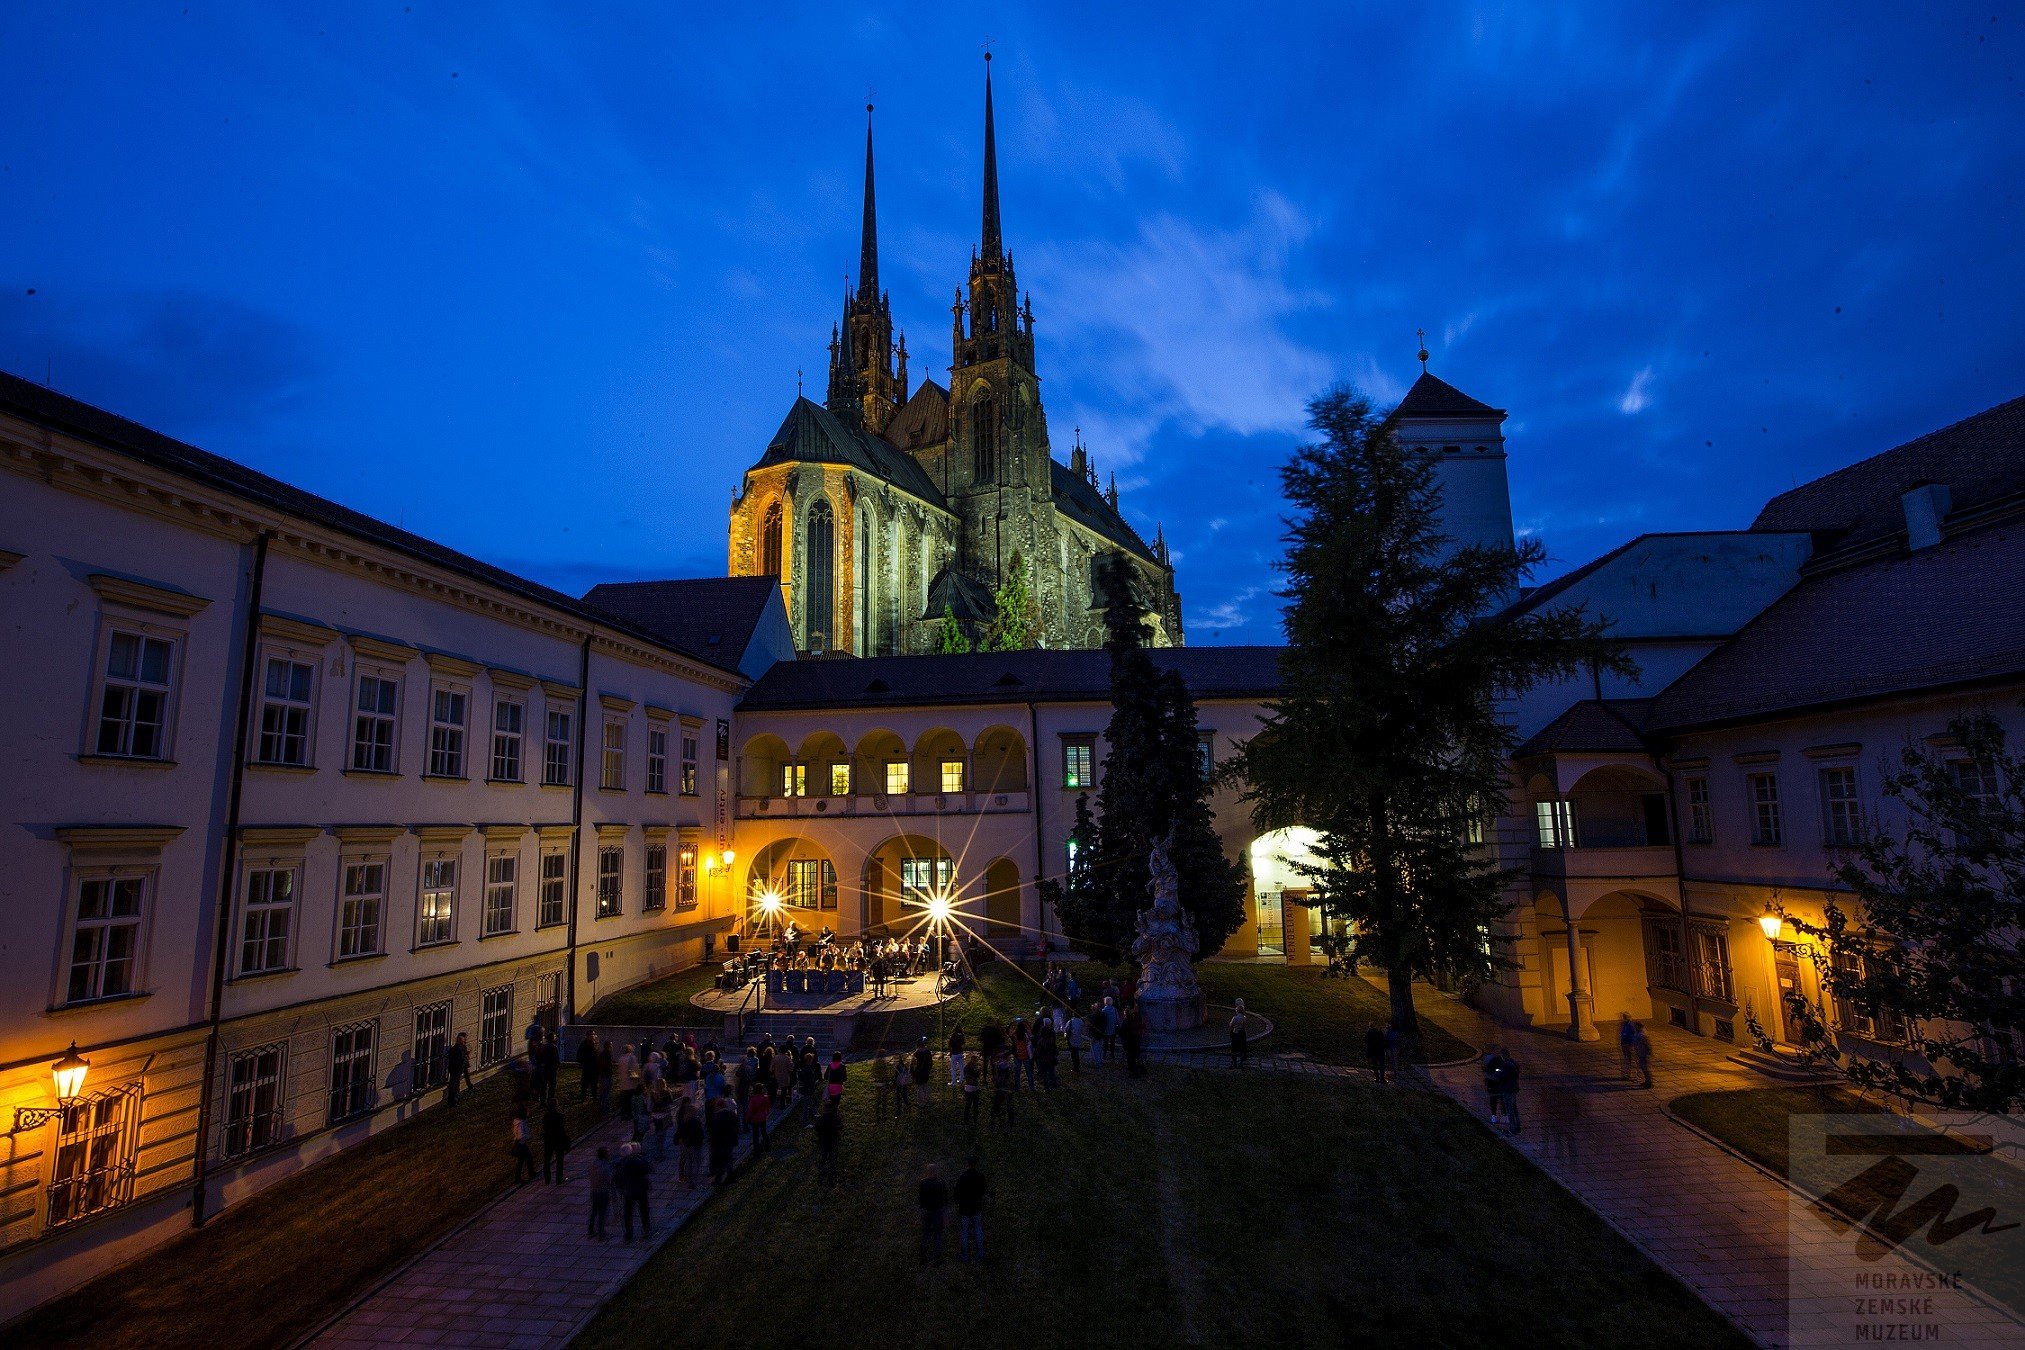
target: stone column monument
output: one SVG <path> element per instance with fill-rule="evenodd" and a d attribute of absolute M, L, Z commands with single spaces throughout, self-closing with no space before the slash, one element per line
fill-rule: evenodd
<path fill-rule="evenodd" d="M 1177 875 L 1169 851 L 1174 836 L 1171 830 L 1168 839 L 1155 841 L 1149 857 L 1153 905 L 1138 913 L 1132 954 L 1144 967 L 1136 995 L 1147 1029 L 1154 1031 L 1180 1031 L 1199 1027 L 1205 1019 L 1205 997 L 1193 973 L 1191 961 L 1200 948 L 1191 917 L 1179 905 Z"/>

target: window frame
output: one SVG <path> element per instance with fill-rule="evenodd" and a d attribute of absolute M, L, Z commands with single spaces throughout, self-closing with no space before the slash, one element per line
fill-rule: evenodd
<path fill-rule="evenodd" d="M 295 951 L 299 928 L 297 917 L 301 895 L 303 864 L 299 859 L 270 859 L 247 863 L 242 867 L 233 946 L 235 978 L 241 979 L 284 973 L 295 969 Z M 271 922 L 278 912 L 282 916 L 283 928 L 280 938 L 280 954 L 277 962 L 258 966 L 249 965 L 247 959 L 249 944 L 258 941 L 264 948 L 271 948 L 275 940 Z M 285 901 L 274 901 L 272 897 L 256 902 L 254 878 L 258 876 L 289 878 L 289 892 Z M 261 935 L 257 940 L 252 934 L 256 912 L 263 921 Z"/>
<path fill-rule="evenodd" d="M 316 755 L 321 653 L 269 639 L 260 643 L 250 743 L 250 764 L 268 768 L 315 769 Z M 292 687 L 284 697 L 270 693 L 269 684 L 276 664 L 307 672 L 307 690 L 300 699 L 294 698 Z M 292 733 L 286 728 L 286 718 L 289 711 L 300 711 L 301 727 Z M 283 757 L 292 736 L 300 741 L 300 759 Z M 269 731 L 269 712 L 278 709 L 283 717 L 282 729 Z M 270 754 L 270 737 L 274 738 L 276 754 Z"/>
<path fill-rule="evenodd" d="M 477 1062 L 478 1067 L 485 1068 L 505 1061 L 510 1057 L 513 1040 L 512 1029 L 515 986 L 511 983 L 481 990 Z"/>
<path fill-rule="evenodd" d="M 668 902 L 668 885 L 667 848 L 664 842 L 655 841 L 647 844 L 645 850 L 642 914 L 666 910 Z"/>
<path fill-rule="evenodd" d="M 624 844 L 600 843 L 597 850 L 596 894 L 593 917 L 598 920 L 623 917 Z"/>
<path fill-rule="evenodd" d="M 844 798 L 852 795 L 853 764 L 847 760 L 833 761 L 829 766 L 829 795 L 833 798 Z"/>
<path fill-rule="evenodd" d="M 569 854 L 566 846 L 544 847 L 540 850 L 537 873 L 537 901 L 536 930 L 560 926 L 567 922 L 569 902 Z M 553 888 L 553 917 L 550 917 L 551 884 Z M 550 875 L 550 860 L 556 862 L 555 875 Z"/>
<path fill-rule="evenodd" d="M 697 890 L 697 870 L 699 851 L 696 843 L 680 843 L 677 849 L 676 893 L 675 904 L 677 911 L 696 908 L 699 902 Z"/>
<path fill-rule="evenodd" d="M 826 858 L 797 858 L 787 862 L 784 874 L 785 903 L 794 908 L 821 911 L 836 911 L 839 907 L 837 875 L 833 864 Z M 815 902 L 806 903 L 812 891 Z"/>
<path fill-rule="evenodd" d="M 963 795 L 967 790 L 967 760 L 963 757 L 938 757 L 937 766 L 938 796 Z"/>
<path fill-rule="evenodd" d="M 346 771 L 353 773 L 398 775 L 400 771 L 400 719 L 404 682 L 400 673 L 389 668 L 361 662 L 356 665 L 351 686 L 350 730 Z M 365 708 L 364 701 L 368 681 L 393 688 L 393 708 L 390 712 Z M 385 727 L 385 746 L 366 735 L 369 724 L 375 728 Z M 384 749 L 385 764 L 374 763 L 367 752 Z"/>
<path fill-rule="evenodd" d="M 681 760 L 680 795 L 693 797 L 699 795 L 699 775 L 698 768 L 700 745 L 700 734 L 685 727 L 682 732 L 680 742 Z"/>
<path fill-rule="evenodd" d="M 424 777 L 439 780 L 468 781 L 472 692 L 468 683 L 438 679 L 431 682 L 428 715 L 428 733 Z M 453 722 L 442 715 L 446 699 L 455 700 L 461 715 Z"/>
<path fill-rule="evenodd" d="M 569 787 L 574 785 L 574 765 L 575 709 L 550 701 L 544 705 L 543 734 L 543 771 L 541 785 L 547 787 Z M 557 737 L 557 721 L 561 722 L 561 738 Z"/>
<path fill-rule="evenodd" d="M 1861 844 L 1865 828 L 1865 813 L 1862 805 L 1860 776 L 1855 764 L 1831 764 L 1818 766 L 1817 779 L 1822 815 L 1821 825 L 1824 848 L 1854 848 Z M 1846 788 L 1846 795 L 1839 794 L 1837 788 Z"/>
<path fill-rule="evenodd" d="M 1577 848 L 1572 800 L 1557 797 L 1538 800 L 1534 803 L 1535 811 L 1535 832 L 1534 847 L 1551 852 Z"/>
<path fill-rule="evenodd" d="M 68 892 L 54 1006 L 68 1009 L 147 995 L 147 957 L 156 890 L 159 880 L 159 858 L 142 861 L 98 859 L 73 865 Z M 110 937 L 97 939 L 87 963 L 92 972 L 86 993 L 74 993 L 79 967 L 79 938 L 85 933 L 110 934 L 117 930 L 131 930 L 131 944 L 123 956 L 112 958 Z M 83 906 L 87 886 L 107 885 L 107 914 L 86 919 Z M 110 912 L 119 884 L 133 883 L 137 899 L 132 916 Z M 115 963 L 127 967 L 127 984 L 122 988 L 106 993 L 106 974 Z"/>
<path fill-rule="evenodd" d="M 1709 777 L 1705 774 L 1683 776 L 1683 780 L 1688 809 L 1688 830 L 1684 843 L 1698 845 L 1714 844 L 1713 814 Z"/>
<path fill-rule="evenodd" d="M 1767 769 L 1746 773 L 1747 799 L 1751 813 L 1751 844 L 1755 847 L 1783 847 L 1783 812 L 1776 771 Z"/>
<path fill-rule="evenodd" d="M 1062 736 L 1062 787 L 1067 790 L 1091 790 L 1095 788 L 1095 775 L 1096 763 L 1095 750 L 1096 736 L 1090 732 Z"/>
<path fill-rule="evenodd" d="M 444 1085 L 447 1081 L 447 1051 L 454 1042 L 454 999 L 443 999 L 412 1007 L 411 1019 L 410 1064 L 408 1095 L 412 1097 Z"/>
<path fill-rule="evenodd" d="M 602 720 L 599 788 L 604 791 L 625 791 L 626 717 L 622 714 L 609 714 Z"/>
<path fill-rule="evenodd" d="M 510 935 L 516 932 L 519 850 L 514 848 L 489 850 L 485 856 L 485 872 L 482 897 L 480 939 Z M 503 878 L 498 875 L 501 863 L 505 865 L 506 874 Z M 498 900 L 503 892 L 503 906 Z"/>
<path fill-rule="evenodd" d="M 224 1108 L 221 1117 L 220 1153 L 225 1160 L 251 1156 L 284 1141 L 288 1113 L 287 1073 L 288 1041 L 282 1040 L 237 1050 L 229 1056 L 225 1067 Z M 240 1073 L 241 1065 L 254 1065 L 254 1074 L 242 1081 Z M 262 1070 L 257 1061 L 272 1057 L 272 1069 Z M 265 1137 L 259 1137 L 260 1121 L 267 1121 Z M 264 1096 L 268 1104 L 255 1111 L 243 1109 L 259 1105 Z"/>
<path fill-rule="evenodd" d="M 518 784 L 525 782 L 528 699 L 515 693 L 496 692 L 493 699 L 488 776 L 489 782 Z M 510 708 L 514 714 L 515 725 L 510 730 L 501 726 L 502 717 Z"/>
<path fill-rule="evenodd" d="M 414 942 L 415 950 L 454 945 L 457 941 L 457 917 L 462 860 L 460 851 L 452 849 L 425 849 L 419 861 Z M 432 912 L 432 900 L 440 897 L 441 912 Z M 441 870 L 448 868 L 448 880 L 446 885 Z M 430 933 L 440 931 L 440 936 L 430 937 Z M 438 869 L 433 880 L 432 869 Z"/>
<path fill-rule="evenodd" d="M 900 903 L 906 907 L 923 907 L 929 903 L 937 890 L 947 891 L 953 884 L 953 859 L 946 857 L 922 857 L 908 856 L 900 859 L 899 876 Z M 925 890 L 922 881 L 908 881 L 909 873 L 925 866 L 929 869 Z"/>
<path fill-rule="evenodd" d="M 383 955 L 386 950 L 388 888 L 392 858 L 386 853 L 354 853 L 340 856 L 338 871 L 338 889 L 335 919 L 335 936 L 332 947 L 334 963 Z M 377 870 L 378 889 L 353 891 L 351 886 L 355 869 L 360 872 Z M 371 905 L 371 925 L 348 922 L 347 907 L 362 906 Z M 346 951 L 348 936 L 355 933 L 371 935 L 371 944 L 357 946 L 351 951 Z"/>
<path fill-rule="evenodd" d="M 779 795 L 785 799 L 807 797 L 807 763 L 797 760 L 788 760 L 781 763 L 780 788 Z"/>
<path fill-rule="evenodd" d="M 173 742 L 187 630 L 122 612 L 102 611 L 103 628 L 95 648 L 82 755 L 87 757 L 141 763 L 173 763 Z M 107 695 L 116 687 L 129 689 L 135 696 L 128 709 L 131 715 L 142 691 L 160 695 L 160 719 L 155 725 L 156 752 L 136 753 L 132 748 L 138 717 L 124 714 L 117 722 L 123 729 L 118 748 L 104 749 Z M 161 643 L 168 647 L 167 666 L 163 681 L 158 684 L 141 679 L 142 662 L 137 658 L 135 676 L 115 676 L 110 668 L 118 638 L 133 638 L 142 654 L 148 643 Z"/>
<path fill-rule="evenodd" d="M 333 1126 L 370 1114 L 376 1108 L 378 1037 L 379 1026 L 376 1020 L 368 1019 L 331 1028 L 326 1078 L 328 1093 L 326 1119 Z M 341 1082 L 340 1069 L 347 1071 Z M 346 1043 L 340 1051 L 340 1040 Z"/>
<path fill-rule="evenodd" d="M 645 792 L 664 796 L 667 792 L 668 729 L 664 723 L 650 722 L 648 727 L 645 778 Z"/>
<path fill-rule="evenodd" d="M 912 787 L 911 774 L 911 761 L 905 758 L 889 759 L 885 762 L 884 784 L 886 796 L 902 796 L 909 795 Z"/>

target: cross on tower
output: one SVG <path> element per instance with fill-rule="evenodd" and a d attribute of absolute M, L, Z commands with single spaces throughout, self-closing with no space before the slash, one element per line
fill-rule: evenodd
<path fill-rule="evenodd" d="M 1416 334 L 1419 344 L 1417 356 L 1423 368 L 1423 373 L 1427 372 L 1429 353 L 1426 347 L 1425 340 L 1425 329 L 1417 329 Z"/>

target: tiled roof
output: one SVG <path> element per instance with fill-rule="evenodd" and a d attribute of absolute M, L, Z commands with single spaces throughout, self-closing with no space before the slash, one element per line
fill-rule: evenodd
<path fill-rule="evenodd" d="M 1657 696 L 1646 729 L 1668 731 L 1862 699 L 2025 677 L 2025 543 L 2025 521 L 2014 520 L 1953 537 L 1917 552 L 1809 577 Z"/>
<path fill-rule="evenodd" d="M 505 592 L 658 645 L 670 645 L 661 638 L 579 600 L 270 477 L 245 466 L 174 439 L 116 415 L 4 372 L 0 372 L 0 410 L 202 485 L 453 572 Z M 737 675 L 735 661 L 677 647 L 681 653 Z"/>
<path fill-rule="evenodd" d="M 1946 484 L 1953 513 L 2025 492 L 2025 397 L 2019 397 L 1776 496 L 1759 513 L 1753 529 L 1833 533 L 1838 547 L 1897 535 L 1905 527 L 1901 495 L 1924 484 Z"/>
<path fill-rule="evenodd" d="M 1425 418 L 1503 416 L 1504 412 L 1469 396 L 1442 380 L 1423 371 L 1391 414 L 1395 418 Z"/>
<path fill-rule="evenodd" d="M 896 412 L 884 430 L 884 437 L 903 451 L 914 451 L 926 446 L 939 444 L 948 438 L 948 392 L 933 380 L 925 380 Z"/>
<path fill-rule="evenodd" d="M 1631 699 L 1595 699 L 1578 701 L 1515 750 L 1514 757 L 1562 753 L 1634 753 L 1646 750 L 1639 728 L 1653 700 L 1645 698 Z"/>
<path fill-rule="evenodd" d="M 939 620 L 946 610 L 958 621 L 975 626 L 990 622 L 996 615 L 996 599 L 990 587 L 950 565 L 942 568 L 931 581 L 922 618 L 928 620 Z"/>
<path fill-rule="evenodd" d="M 1083 477 L 1051 457 L 1050 461 L 1052 494 L 1056 510 L 1104 538 L 1150 562 L 1155 561 L 1151 550 L 1101 493 Z"/>
<path fill-rule="evenodd" d="M 600 584 L 585 594 L 583 602 L 657 635 L 670 644 L 722 664 L 736 666 L 746 650 L 755 629 L 779 583 L 777 577 L 749 576 Z"/>
<path fill-rule="evenodd" d="M 1017 652 L 905 656 L 777 663 L 754 684 L 739 706 L 744 710 L 981 704 L 1109 700 L 1110 658 L 1103 650 L 1030 650 Z M 1275 698 L 1280 690 L 1280 646 L 1213 646 L 1153 649 L 1149 654 L 1156 668 L 1179 670 L 1196 698 Z"/>
<path fill-rule="evenodd" d="M 846 426 L 826 409 L 803 396 L 797 400 L 758 462 L 762 466 L 794 461 L 848 465 L 887 482 L 927 502 L 946 509 L 946 500 L 920 463 L 910 455 L 877 436 Z"/>

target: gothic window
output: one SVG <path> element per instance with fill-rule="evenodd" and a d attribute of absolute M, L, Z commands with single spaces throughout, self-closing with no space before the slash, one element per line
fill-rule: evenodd
<path fill-rule="evenodd" d="M 780 503 L 776 501 L 769 506 L 763 521 L 760 545 L 760 574 L 778 577 L 782 574 L 782 513 Z"/>
<path fill-rule="evenodd" d="M 816 649 L 818 634 L 827 639 L 832 630 L 834 609 L 834 522 L 831 509 L 826 501 L 818 500 L 810 511 L 806 529 L 807 586 L 806 601 L 807 640 L 811 650 Z"/>
<path fill-rule="evenodd" d="M 997 448 L 998 423 L 995 401 L 989 394 L 983 394 L 972 402 L 972 435 L 974 462 L 974 479 L 979 482 L 994 482 L 997 477 Z"/>

